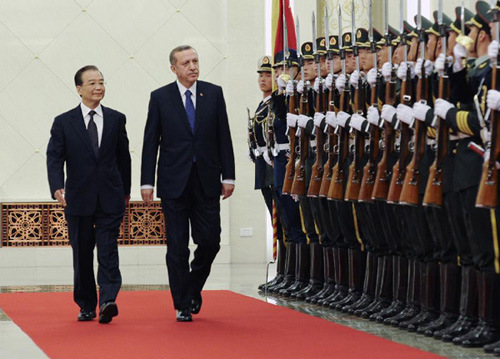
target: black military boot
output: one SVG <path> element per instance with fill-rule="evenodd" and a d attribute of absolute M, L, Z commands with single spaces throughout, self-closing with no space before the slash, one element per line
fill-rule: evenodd
<path fill-rule="evenodd" d="M 323 247 L 324 274 L 325 279 L 323 288 L 321 291 L 310 297 L 306 297 L 306 302 L 310 303 L 315 304 L 319 301 L 325 299 L 333 293 L 335 289 L 335 281 L 334 258 L 334 251 L 333 247 Z"/>
<path fill-rule="evenodd" d="M 353 305 L 343 307 L 342 310 L 343 312 L 347 312 L 354 315 L 355 310 L 365 309 L 374 299 L 375 295 L 375 286 L 377 274 L 377 256 L 371 252 L 367 252 L 366 261 L 366 265 L 363 288 L 363 293 L 359 300 L 352 304 Z"/>
<path fill-rule="evenodd" d="M 407 290 L 408 284 L 409 270 L 412 265 L 406 257 L 402 257 L 398 255 L 393 255 L 393 271 L 392 275 L 393 281 L 393 299 L 390 306 L 377 313 L 375 313 L 370 316 L 370 320 L 374 317 L 377 322 L 382 323 L 387 318 L 392 317 L 402 312 L 406 305 Z"/>
<path fill-rule="evenodd" d="M 493 272 L 482 272 L 480 276 L 479 289 L 479 322 L 475 329 L 462 337 L 455 338 L 453 341 L 454 344 L 460 344 L 464 347 L 481 347 L 487 344 L 490 344 L 500 340 L 500 332 L 498 327 L 500 323 L 500 307 L 498 304 L 498 298 L 500 298 L 500 276 Z"/>
<path fill-rule="evenodd" d="M 441 313 L 438 319 L 425 326 L 421 326 L 417 328 L 417 333 L 432 337 L 436 331 L 449 327 L 452 324 L 458 319 L 460 292 L 461 273 L 458 265 L 454 263 L 440 264 L 440 288 L 441 300 L 440 307 Z"/>
<path fill-rule="evenodd" d="M 363 288 L 363 283 L 366 260 L 365 252 L 358 249 L 348 249 L 349 273 L 349 289 L 348 294 L 343 300 L 336 302 L 330 304 L 329 307 L 333 309 L 341 310 L 344 306 L 352 304 L 358 300 L 361 296 Z"/>
<path fill-rule="evenodd" d="M 277 273 L 274 279 L 266 283 L 264 283 L 258 286 L 259 291 L 265 291 L 270 289 L 268 288 L 275 286 L 283 281 L 285 277 L 285 272 L 286 252 L 286 248 L 283 242 L 278 241 L 278 245 L 277 268 Z"/>
<path fill-rule="evenodd" d="M 271 293 L 279 293 L 280 290 L 288 287 L 292 285 L 295 281 L 296 252 L 296 243 L 290 242 L 286 245 L 285 268 L 285 276 L 283 281 L 274 286 L 270 286 L 267 290 Z"/>
<path fill-rule="evenodd" d="M 348 268 L 347 249 L 343 248 L 339 248 L 335 250 L 335 254 L 336 274 L 335 272 L 336 285 L 335 292 L 331 295 L 323 300 L 322 305 L 328 307 L 332 303 L 343 300 L 347 296 L 348 290 Z"/>
<path fill-rule="evenodd" d="M 306 243 L 298 243 L 296 249 L 297 247 L 296 253 L 297 259 L 295 269 L 295 276 L 296 280 L 290 287 L 280 290 L 278 294 L 288 297 L 290 297 L 292 293 L 297 292 L 306 287 L 309 280 L 310 258 L 310 246 Z"/>
<path fill-rule="evenodd" d="M 408 289 L 407 292 L 406 306 L 404 310 L 395 316 L 384 319 L 383 323 L 389 325 L 393 326 L 398 327 L 401 322 L 408 320 L 417 316 L 420 311 L 420 262 L 414 258 L 411 262 L 411 269 L 409 273 Z"/>
<path fill-rule="evenodd" d="M 319 243 L 310 243 L 310 269 L 309 282 L 307 286 L 300 291 L 293 293 L 290 297 L 301 300 L 305 300 L 306 297 L 315 295 L 317 293 L 321 290 L 325 281 L 323 269 L 324 265 L 323 260 L 323 246 Z"/>
<path fill-rule="evenodd" d="M 378 313 L 389 306 L 392 300 L 392 268 L 393 270 L 392 256 L 389 255 L 385 256 L 379 256 L 377 270 L 377 285 L 375 293 L 375 298 L 370 305 L 361 310 L 361 314 L 359 310 L 354 313 L 364 318 L 372 320 L 375 320 L 375 317 L 370 318 L 374 313 Z"/>
<path fill-rule="evenodd" d="M 478 291 L 477 286 L 478 272 L 472 266 L 462 267 L 462 275 L 460 301 L 459 317 L 456 322 L 444 329 L 434 333 L 434 339 L 441 339 L 446 342 L 450 342 L 455 338 L 463 335 L 471 331 L 476 325 L 478 320 L 477 309 L 478 311 L 477 304 Z"/>
<path fill-rule="evenodd" d="M 419 320 L 414 321 L 410 324 L 408 324 L 407 330 L 414 333 L 420 327 L 426 326 L 438 318 L 440 305 L 440 304 L 439 262 L 428 262 L 426 265 L 424 298 L 421 301 L 421 314 Z"/>

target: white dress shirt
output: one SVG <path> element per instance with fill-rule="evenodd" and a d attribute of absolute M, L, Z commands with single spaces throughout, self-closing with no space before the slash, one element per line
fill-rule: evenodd
<path fill-rule="evenodd" d="M 98 145 L 100 148 L 103 130 L 103 115 L 102 106 L 99 104 L 95 109 L 91 109 L 82 103 L 80 105 L 86 129 L 88 129 L 88 125 L 90 121 L 90 117 L 89 112 L 93 110 L 96 112 L 93 117 L 94 123 L 96 124 L 98 135 Z"/>

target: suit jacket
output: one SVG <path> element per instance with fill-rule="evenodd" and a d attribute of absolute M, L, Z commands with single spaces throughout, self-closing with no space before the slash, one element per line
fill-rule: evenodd
<path fill-rule="evenodd" d="M 174 199 L 180 197 L 186 185 L 195 158 L 203 190 L 206 196 L 211 197 L 221 196 L 221 179 L 235 179 L 235 170 L 233 150 L 225 103 L 221 87 L 198 80 L 196 90 L 196 104 L 195 127 L 194 134 L 191 130 L 185 108 L 176 82 L 171 83 L 152 92 L 149 104 L 149 108 L 144 137 L 142 158 L 141 185 L 155 185 L 155 173 L 159 148 L 157 195 L 163 199 Z"/>
<path fill-rule="evenodd" d="M 47 165 L 50 190 L 52 197 L 57 189 L 65 188 L 67 206 L 65 210 L 67 214 L 84 216 L 94 214 L 99 200 L 103 212 L 113 214 L 123 212 L 125 208 L 125 195 L 130 195 L 131 179 L 131 159 L 128 147 L 129 143 L 125 127 L 126 119 L 124 114 L 103 106 L 103 130 L 98 157 L 94 153 L 81 111 L 81 106 L 77 107 L 56 117 L 51 130 L 51 136 L 47 150 Z M 66 183 L 65 181 L 64 164 L 66 164 Z"/>

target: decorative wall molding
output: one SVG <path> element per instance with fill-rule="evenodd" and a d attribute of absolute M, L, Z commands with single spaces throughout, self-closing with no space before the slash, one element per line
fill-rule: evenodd
<path fill-rule="evenodd" d="M 65 246 L 69 245 L 66 222 L 63 207 L 56 203 L 41 202 L 23 203 L 7 203 L 1 203 L 1 236 L 0 247 L 38 247 Z M 120 233 L 118 241 L 119 245 L 166 245 L 165 224 L 160 202 L 156 201 L 147 208 L 143 202 L 131 202 L 127 208 L 120 229 Z"/>

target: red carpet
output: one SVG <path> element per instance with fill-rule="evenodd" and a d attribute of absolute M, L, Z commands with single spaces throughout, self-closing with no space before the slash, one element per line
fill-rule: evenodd
<path fill-rule="evenodd" d="M 99 325 L 97 321 L 80 323 L 76 321 L 77 309 L 72 300 L 72 293 L 22 293 L 0 294 L 0 306 L 13 321 L 22 328 L 51 359 L 106 359 L 110 358 L 173 359 L 220 359 L 224 358 L 239 359 L 286 359 L 321 359 L 325 358 L 358 359 L 437 359 L 442 357 L 384 339 L 334 323 L 227 291 L 205 291 L 203 309 L 193 323 L 176 323 L 169 292 L 159 291 L 142 292 L 121 292 L 118 299 L 120 314 L 110 325 Z"/>

